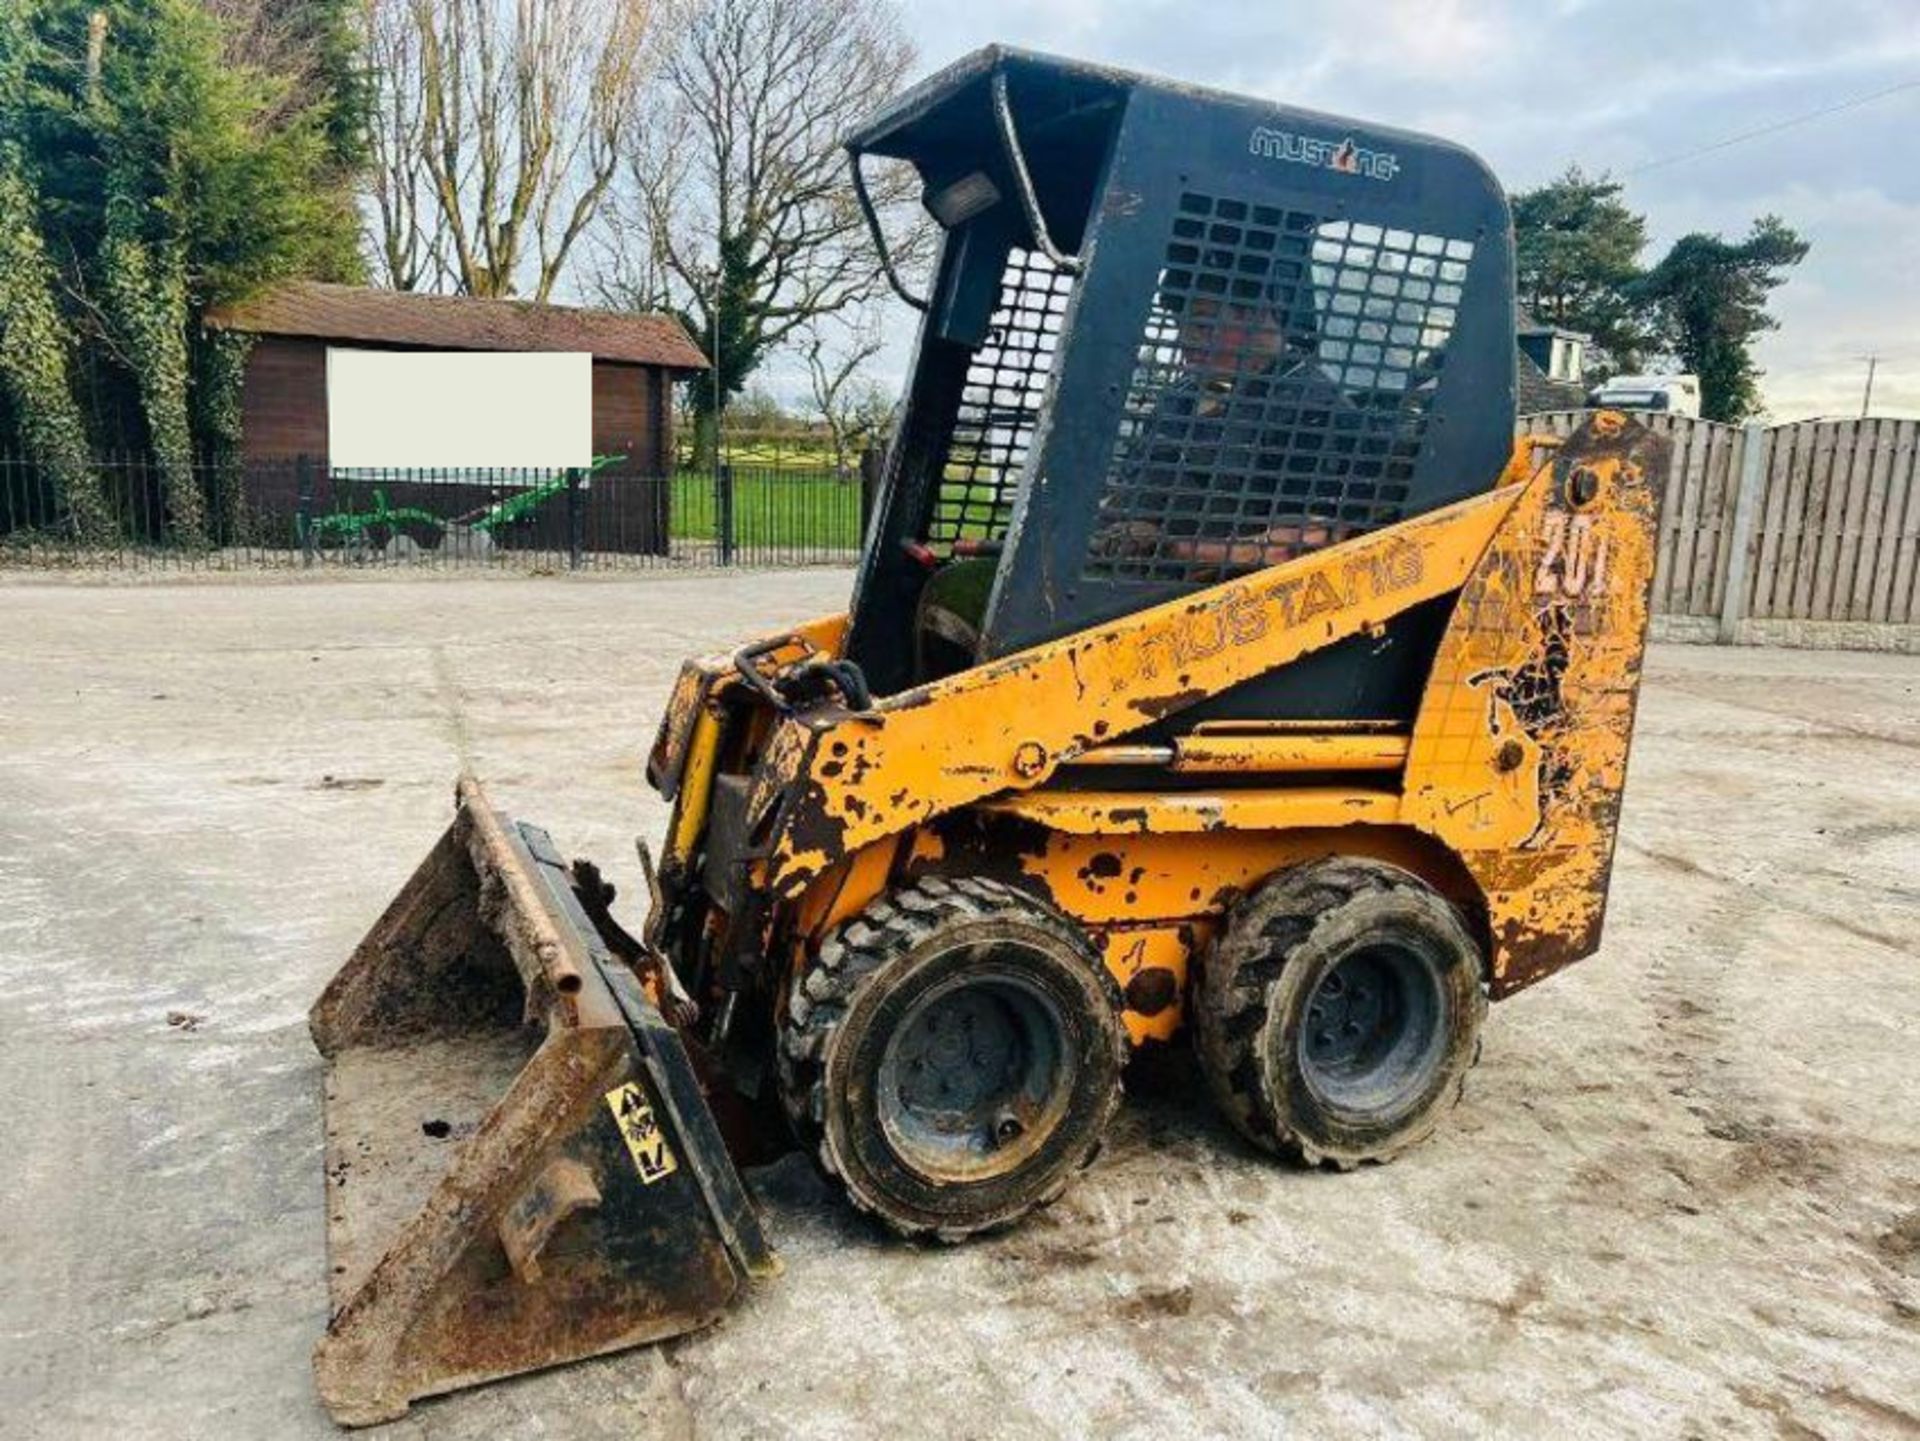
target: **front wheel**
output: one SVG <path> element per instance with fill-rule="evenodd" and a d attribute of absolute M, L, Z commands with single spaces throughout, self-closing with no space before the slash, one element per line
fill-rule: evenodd
<path fill-rule="evenodd" d="M 876 1214 L 899 1233 L 952 1240 L 1006 1224 L 1053 1199 L 1091 1159 L 1119 1098 L 1126 1046 L 1118 987 L 1079 928 L 1052 908 L 1000 884 L 976 878 L 929 879 L 880 899 L 825 940 L 791 985 L 780 1037 L 780 1089 L 796 1134 L 859 1208 Z"/>
<path fill-rule="evenodd" d="M 1223 1111 L 1241 1133 L 1265 1149 L 1345 1169 L 1366 1161 L 1384 1162 L 1427 1136 L 1458 1099 L 1477 1054 L 1486 1005 L 1479 948 L 1452 904 L 1410 873 L 1367 859 L 1333 859 L 1295 867 L 1275 877 L 1235 909 L 1214 952 L 1204 961 L 1195 1018 L 1201 1066 Z"/>

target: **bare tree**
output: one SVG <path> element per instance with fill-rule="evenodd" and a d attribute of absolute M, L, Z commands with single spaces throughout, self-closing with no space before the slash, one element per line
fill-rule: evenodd
<path fill-rule="evenodd" d="M 368 126 L 369 186 L 377 224 L 368 238 L 375 278 L 390 288 L 401 290 L 444 289 L 452 279 L 434 185 L 429 171 L 424 142 L 425 97 L 421 74 L 421 38 L 405 0 L 367 0 L 363 10 L 365 52 L 378 97 Z"/>
<path fill-rule="evenodd" d="M 703 420 L 713 412 L 715 395 L 736 396 L 769 353 L 802 335 L 818 318 L 852 312 L 877 297 L 885 281 L 852 189 L 840 140 L 855 123 L 898 89 L 917 57 L 890 0 L 694 0 L 629 141 L 624 213 L 641 244 L 620 250 L 601 274 L 601 293 L 618 304 L 674 308 L 716 353 L 717 386 L 697 386 L 691 399 Z M 931 239 L 918 214 L 912 177 L 902 168 L 886 168 L 874 174 L 870 188 L 897 258 L 910 268 L 923 256 Z"/>
<path fill-rule="evenodd" d="M 870 306 L 847 315 L 816 318 L 807 325 L 800 348 L 807 366 L 812 403 L 828 433 L 836 470 L 846 474 L 860 451 L 875 442 L 884 429 L 892 407 L 887 395 L 866 370 L 869 362 L 880 352 L 884 343 L 877 316 Z"/>
<path fill-rule="evenodd" d="M 370 57 L 379 68 L 373 141 L 379 260 L 393 283 L 446 284 L 475 295 L 549 297 L 575 247 L 599 214 L 619 166 L 621 141 L 633 122 L 647 72 L 653 16 L 651 0 L 369 0 Z"/>

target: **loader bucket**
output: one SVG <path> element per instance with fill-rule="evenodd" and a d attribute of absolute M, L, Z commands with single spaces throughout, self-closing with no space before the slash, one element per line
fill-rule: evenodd
<path fill-rule="evenodd" d="M 477 781 L 461 779 L 454 821 L 310 1012 L 311 1033 L 326 1062 L 326 1188 L 332 1317 L 314 1358 L 320 1395 L 336 1422 L 358 1426 L 401 1416 L 412 1399 L 683 1333 L 716 1319 L 745 1280 L 778 1269 L 677 1034 L 591 921 L 545 831 L 492 812 Z"/>

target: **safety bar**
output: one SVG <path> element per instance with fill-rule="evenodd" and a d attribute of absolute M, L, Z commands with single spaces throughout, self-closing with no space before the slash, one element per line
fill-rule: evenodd
<path fill-rule="evenodd" d="M 907 287 L 898 273 L 864 178 L 863 166 L 864 152 L 850 149 L 850 164 L 854 190 L 884 274 L 891 287 L 900 298 L 915 309 L 925 312 L 929 307 L 927 299 L 913 294 Z"/>
<path fill-rule="evenodd" d="M 1014 126 L 1004 70 L 995 70 L 991 82 L 994 113 L 1000 137 L 1030 231 L 1039 249 L 1056 268 L 1068 274 L 1078 275 L 1084 267 L 1078 255 L 1068 256 L 1056 246 L 1046 225 Z"/>
<path fill-rule="evenodd" d="M 1004 69 L 995 71 L 990 82 L 995 125 L 1035 247 L 1060 271 L 1078 276 L 1084 267 L 1081 257 L 1062 252 L 1050 234 L 1015 127 Z M 853 188 L 883 272 L 891 288 L 905 302 L 923 313 L 930 307 L 927 298 L 912 294 L 899 274 L 865 180 L 863 164 L 865 152 L 849 146 Z"/>

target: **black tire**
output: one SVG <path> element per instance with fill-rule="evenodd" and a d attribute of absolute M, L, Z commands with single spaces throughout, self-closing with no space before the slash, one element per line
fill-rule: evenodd
<path fill-rule="evenodd" d="M 778 1056 L 779 1089 L 797 1137 L 855 1204 L 903 1235 L 952 1241 L 1009 1223 L 1056 1198 L 1093 1157 L 1121 1094 L 1121 1072 L 1127 1053 L 1120 990 L 1080 928 L 1049 906 L 999 883 L 977 878 L 928 878 L 876 901 L 828 937 L 795 978 L 784 1009 Z"/>
<path fill-rule="evenodd" d="M 1265 1150 L 1344 1170 L 1364 1162 L 1385 1162 L 1429 1135 L 1460 1097 L 1467 1073 L 1478 1058 L 1486 1000 L 1481 949 L 1453 905 L 1419 879 L 1390 865 L 1364 859 L 1331 859 L 1302 865 L 1278 874 L 1233 911 L 1218 944 L 1202 964 L 1194 1019 L 1201 1066 L 1224 1113 L 1242 1134 Z"/>

